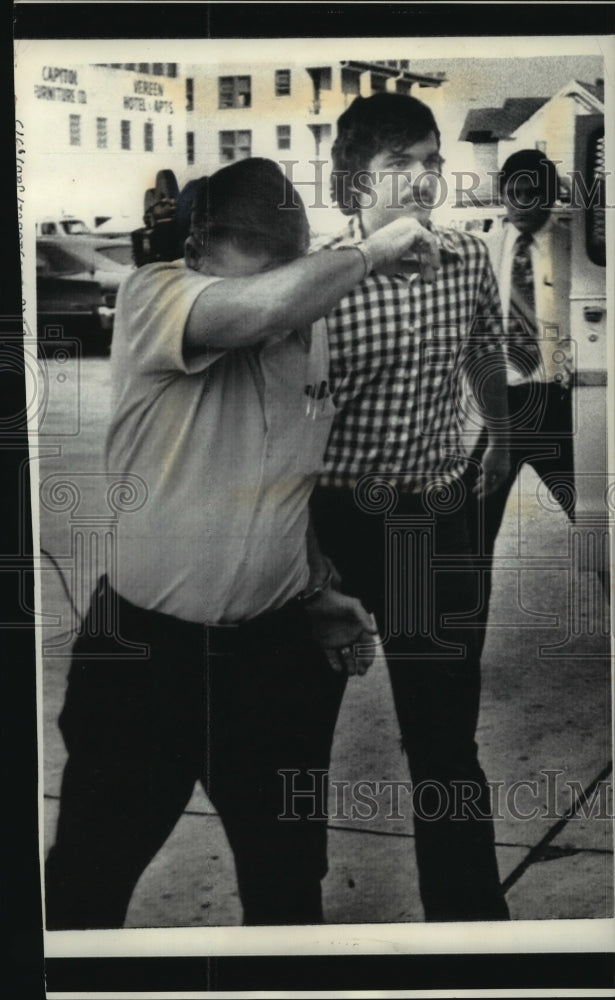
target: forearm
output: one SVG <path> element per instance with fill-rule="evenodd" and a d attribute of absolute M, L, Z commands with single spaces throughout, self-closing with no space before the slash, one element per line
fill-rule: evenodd
<path fill-rule="evenodd" d="M 271 271 L 249 277 L 224 279 L 208 287 L 197 299 L 190 313 L 185 333 L 187 344 L 194 349 L 206 347 L 235 348 L 256 343 L 269 335 L 307 325 L 326 314 L 365 274 L 365 259 L 359 250 L 351 249 L 347 251 L 323 250 Z"/>
<path fill-rule="evenodd" d="M 196 299 L 187 321 L 184 333 L 185 346 L 189 352 L 208 348 L 234 348 L 256 343 L 264 337 L 307 325 L 328 313 L 368 272 L 371 266 L 377 269 L 390 267 L 401 261 L 410 250 L 421 254 L 429 281 L 441 263 L 436 238 L 413 218 L 400 218 L 372 234 L 362 242 L 364 251 L 354 246 L 323 250 L 280 267 L 248 277 L 222 279 L 208 286 Z"/>

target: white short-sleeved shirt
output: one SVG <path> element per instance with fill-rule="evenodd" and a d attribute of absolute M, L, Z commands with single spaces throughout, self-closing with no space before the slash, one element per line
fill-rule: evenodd
<path fill-rule="evenodd" d="M 248 348 L 206 351 L 187 361 L 182 352 L 184 325 L 196 299 L 216 278 L 204 276 L 178 262 L 150 264 L 131 274 L 118 294 L 112 355 L 113 413 L 106 446 L 107 472 L 116 483 L 126 473 L 141 477 L 144 500 L 119 516 L 116 566 L 110 567 L 111 582 L 123 597 L 142 607 L 201 623 L 237 623 L 282 605 L 308 584 L 306 537 L 309 495 L 320 468 L 334 412 L 328 388 L 328 349 L 324 321 Z"/>

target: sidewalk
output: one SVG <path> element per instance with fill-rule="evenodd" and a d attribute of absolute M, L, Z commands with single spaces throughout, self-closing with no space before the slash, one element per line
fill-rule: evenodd
<path fill-rule="evenodd" d="M 508 509 L 496 555 L 500 569 L 495 576 L 490 629 L 484 655 L 482 707 L 478 732 L 482 763 L 490 781 L 501 783 L 496 803 L 496 838 L 501 877 L 512 882 L 506 893 L 513 919 L 595 918 L 612 916 L 612 880 L 611 799 L 603 784 L 610 757 L 610 705 L 608 639 L 603 635 L 599 599 L 583 608 L 582 631 L 558 652 L 539 656 L 539 647 L 555 646 L 567 638 L 571 617 L 566 519 L 534 508 L 535 482 L 530 471 L 522 473 L 520 499 L 526 509 L 519 521 L 514 499 Z M 385 663 L 379 658 L 365 677 L 350 680 L 339 721 L 331 771 L 330 870 L 323 887 L 327 919 L 333 923 L 367 923 L 421 921 L 409 799 L 404 786 L 397 789 L 399 818 L 386 818 L 392 811 L 391 785 L 385 786 L 375 818 L 350 818 L 351 801 L 342 803 L 343 782 L 408 782 L 405 759 L 401 754 Z M 217 815 L 198 788 L 166 845 L 141 879 L 129 911 L 127 926 L 188 926 L 238 924 L 241 919 L 232 859 Z M 46 658 L 44 711 L 47 749 L 45 775 L 45 824 L 48 843 L 53 837 L 64 752 L 55 723 L 62 702 L 69 650 L 64 655 Z M 43 573 L 45 611 L 58 611 L 62 622 L 69 621 L 66 601 L 53 568 Z M 602 776 L 595 795 L 574 818 L 564 820 L 574 803 L 573 789 L 581 793 Z M 362 817 L 370 815 L 369 806 L 354 803 Z"/>
<path fill-rule="evenodd" d="M 613 889 L 612 796 L 606 792 L 611 754 L 611 709 L 608 611 L 597 576 L 574 570 L 568 522 L 562 512 L 543 509 L 536 499 L 536 475 L 526 466 L 511 497 L 497 545 L 490 623 L 484 654 L 482 705 L 477 737 L 482 765 L 495 790 L 497 857 L 513 920 L 611 917 Z M 78 556 L 85 558 L 76 534 L 100 531 L 100 459 L 108 402 L 108 364 L 92 360 L 79 369 L 63 363 L 61 381 L 50 372 L 41 439 L 41 545 L 56 558 L 56 567 L 45 555 L 41 561 L 43 640 L 49 651 L 44 664 L 43 704 L 45 747 L 45 845 L 53 840 L 65 751 L 56 725 L 63 699 L 70 649 L 71 610 L 57 568 L 61 567 L 79 611 L 84 612 L 89 596 L 89 583 L 75 584 Z M 391 791 L 380 796 L 373 820 L 367 807 L 357 809 L 365 818 L 345 816 L 334 793 L 357 782 L 408 782 L 384 663 L 378 659 L 365 677 L 350 680 L 337 727 L 331 772 L 330 870 L 324 884 L 325 915 L 331 924 L 423 921 L 417 885 L 410 801 L 403 785 L 399 789 L 399 818 L 390 818 Z M 128 912 L 128 926 L 209 926 L 238 924 L 241 919 L 232 858 L 217 815 L 198 788 L 166 845 L 141 878 Z M 589 791 L 588 800 L 573 818 L 565 819 L 578 795 Z M 72 508 L 61 488 L 65 480 L 73 484 Z"/>

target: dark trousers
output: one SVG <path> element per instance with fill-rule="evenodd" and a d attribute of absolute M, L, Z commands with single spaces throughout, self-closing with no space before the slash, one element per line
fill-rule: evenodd
<path fill-rule="evenodd" d="M 478 760 L 475 738 L 480 696 L 480 669 L 473 629 L 466 626 L 478 600 L 477 575 L 472 566 L 462 495 L 441 493 L 430 507 L 416 494 L 401 494 L 386 515 L 356 501 L 352 491 L 319 487 L 312 496 L 313 521 L 323 550 L 332 558 L 342 576 L 344 590 L 359 597 L 375 615 L 384 645 L 396 711 L 412 778 L 415 839 L 422 903 L 428 921 L 449 921 L 507 919 L 508 911 L 501 892 L 496 860 L 489 790 Z"/>
<path fill-rule="evenodd" d="M 46 905 L 48 929 L 121 927 L 136 882 L 174 827 L 199 780 L 218 811 L 234 855 L 245 924 L 321 923 L 322 919 L 320 882 L 327 870 L 326 831 L 326 780 L 311 779 L 311 771 L 327 773 L 333 736 L 345 680 L 332 671 L 320 647 L 313 641 L 303 609 L 296 602 L 236 629 L 206 628 L 130 605 L 101 581 L 74 650 L 65 702 L 59 723 L 69 754 L 63 777 L 57 836 L 46 863 Z M 147 658 L 133 658 L 125 642 L 147 644 Z M 289 780 L 298 788 L 315 793 L 288 801 Z M 281 776 L 280 771 L 298 771 L 302 777 Z"/>
<path fill-rule="evenodd" d="M 508 477 L 499 489 L 482 500 L 476 500 L 472 492 L 480 467 L 480 461 L 488 442 L 486 430 L 481 434 L 474 449 L 465 478 L 468 496 L 470 500 L 468 520 L 472 550 L 476 557 L 476 565 L 481 569 L 481 596 L 475 622 L 479 648 L 482 653 L 486 632 L 492 584 L 492 566 L 495 543 L 501 526 L 508 498 L 522 466 L 526 463 L 531 465 L 569 518 L 574 521 L 575 497 L 573 443 L 572 390 L 552 383 L 535 382 L 508 387 L 508 399 L 511 440 L 511 469 Z"/>

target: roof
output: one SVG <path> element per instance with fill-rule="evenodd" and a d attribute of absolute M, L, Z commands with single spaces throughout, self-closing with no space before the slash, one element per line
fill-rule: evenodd
<path fill-rule="evenodd" d="M 458 141 L 481 142 L 496 142 L 501 139 L 508 139 L 521 124 L 527 120 L 550 99 L 545 97 L 531 98 L 508 98 L 500 108 L 490 108 L 472 109 L 467 113 Z"/>
<path fill-rule="evenodd" d="M 593 96 L 603 103 L 604 101 L 604 80 L 596 80 L 595 83 L 589 83 L 579 80 L 575 81 Z"/>
<path fill-rule="evenodd" d="M 443 83 L 447 82 L 445 71 L 440 71 L 430 74 L 416 73 L 409 69 L 388 66 L 380 62 L 350 59 L 352 60 L 341 60 L 342 67 L 360 72 L 370 71 L 382 76 L 397 78 L 412 83 L 417 83 L 423 86 L 429 86 L 438 87 Z"/>

